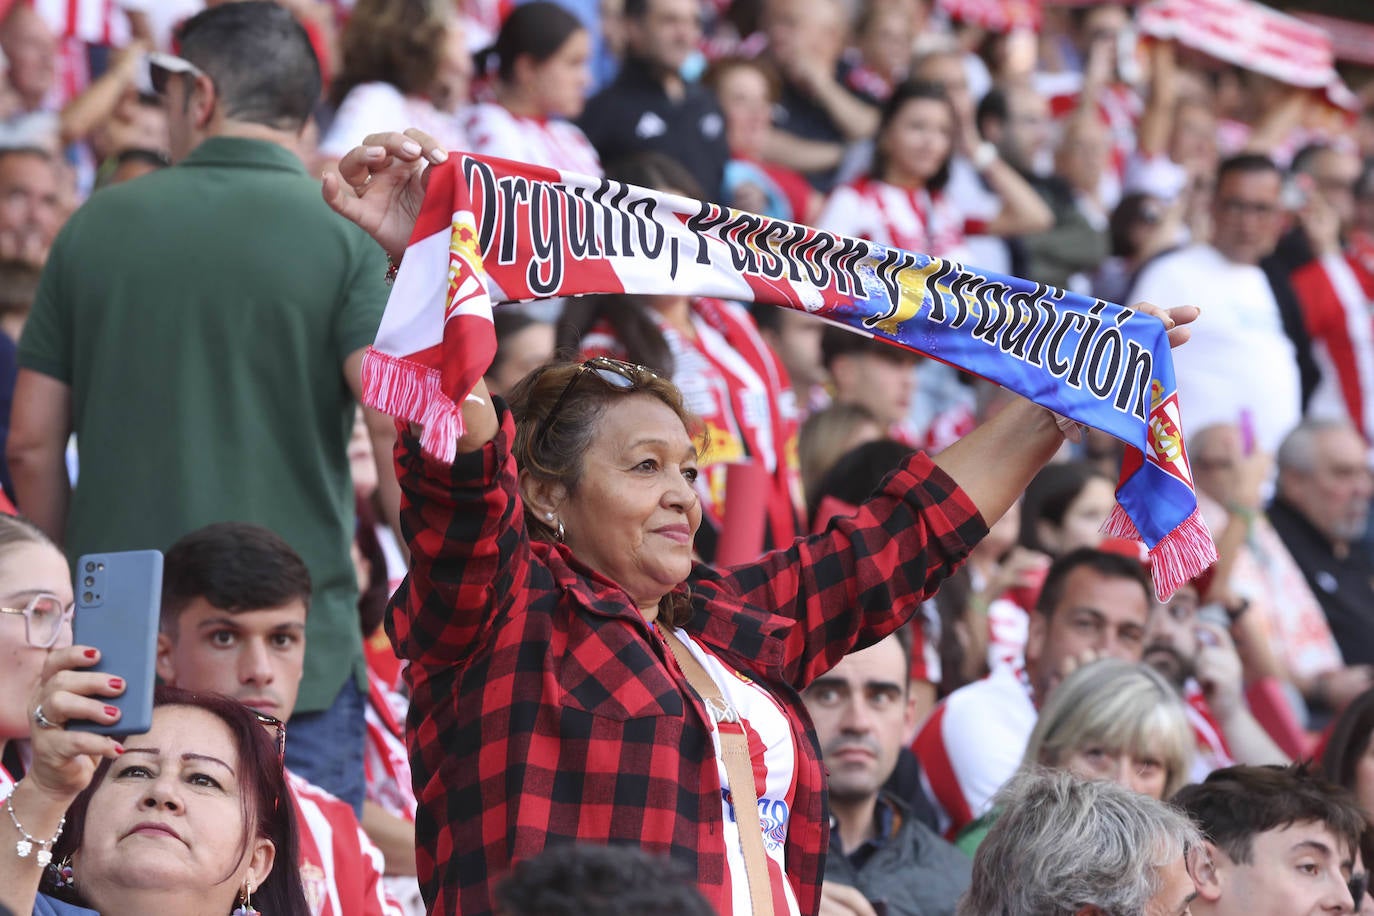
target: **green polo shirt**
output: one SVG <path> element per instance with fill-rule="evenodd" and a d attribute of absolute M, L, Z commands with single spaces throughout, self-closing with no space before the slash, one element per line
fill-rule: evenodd
<path fill-rule="evenodd" d="M 309 565 L 313 582 L 305 670 L 296 712 L 326 709 L 351 672 L 365 691 L 356 584 L 349 551 L 354 525 L 353 495 L 346 453 L 355 403 L 342 370 L 346 356 L 372 342 L 387 296 L 384 253 L 367 235 L 324 205 L 318 185 L 294 154 L 268 141 L 213 137 L 177 166 L 98 192 L 72 216 L 53 246 L 20 347 L 20 365 L 70 385 L 80 468 L 65 535 L 70 560 L 89 552 L 168 547 L 182 535 L 214 521 L 233 520 L 263 524 L 287 540 Z"/>

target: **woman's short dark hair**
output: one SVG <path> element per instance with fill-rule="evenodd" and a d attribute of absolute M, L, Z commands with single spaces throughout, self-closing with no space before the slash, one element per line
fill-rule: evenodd
<path fill-rule="evenodd" d="M 154 696 L 154 708 L 187 707 L 209 712 L 226 725 L 233 739 L 239 763 L 236 774 L 240 788 L 244 830 L 240 845 L 240 856 L 247 850 L 250 841 L 249 826 L 256 826 L 256 837 L 271 840 L 275 849 L 274 865 L 264 883 L 253 890 L 253 903 L 265 913 L 274 916 L 308 916 L 310 911 L 301 885 L 299 867 L 299 841 L 294 808 L 277 746 L 253 712 L 233 699 L 215 693 L 200 693 L 159 685 Z M 106 759 L 98 766 L 89 786 L 78 795 L 67 812 L 65 831 L 53 850 L 54 861 L 63 861 L 83 846 L 86 814 L 93 795 L 99 790 L 113 761 Z M 44 892 L 79 904 L 80 881 L 74 888 L 53 888 L 51 871 L 45 875 Z"/>
<path fill-rule="evenodd" d="M 1036 524 L 1042 521 L 1058 526 L 1062 525 L 1070 507 L 1092 479 L 1101 479 L 1111 483 L 1111 479 L 1095 464 L 1085 461 L 1053 462 L 1039 471 L 1026 489 L 1022 507 L 1019 543 L 1028 548 L 1050 553 L 1038 536 Z"/>
<path fill-rule="evenodd" d="M 422 95 L 430 89 L 438 73 L 445 50 L 447 30 L 452 27 L 446 5 L 438 0 L 357 0 L 340 40 L 342 67 L 331 88 L 330 102 L 337 107 L 354 86 L 370 82 L 387 82 L 405 95 Z"/>
<path fill-rule="evenodd" d="M 910 446 L 892 439 L 877 439 L 854 447 L 845 453 L 821 476 L 812 494 L 808 494 L 809 523 L 814 526 L 816 510 L 828 496 L 850 505 L 858 506 L 876 491 L 888 475 L 897 469 L 914 451 Z"/>
<path fill-rule="evenodd" d="M 950 113 L 952 125 L 957 123 L 957 118 L 950 98 L 944 87 L 937 83 L 913 79 L 905 81 L 897 86 L 882 108 L 879 125 L 875 135 L 870 175 L 880 180 L 886 180 L 886 174 L 889 164 L 881 148 L 881 140 L 906 105 L 915 101 L 934 101 L 944 104 Z M 932 192 L 942 190 L 949 180 L 950 164 L 954 151 L 954 144 L 952 139 L 950 149 L 944 161 L 932 177 L 925 182 L 925 188 Z"/>
<path fill-rule="evenodd" d="M 490 65 L 489 58 L 495 57 L 497 78 L 504 83 L 509 83 L 514 79 L 516 61 L 523 56 L 530 57 L 536 64 L 542 63 L 555 55 L 575 33 L 586 28 L 580 19 L 561 5 L 550 0 L 535 0 L 516 6 L 504 20 L 494 44 L 482 52 L 483 71 Z"/>

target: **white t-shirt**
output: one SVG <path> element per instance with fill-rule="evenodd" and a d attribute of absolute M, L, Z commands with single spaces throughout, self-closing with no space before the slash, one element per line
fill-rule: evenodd
<path fill-rule="evenodd" d="M 345 96 L 328 131 L 319 144 L 320 153 L 338 159 L 370 134 L 414 127 L 432 136 L 444 149 L 461 150 L 466 148 L 466 142 L 457 116 L 440 111 L 425 99 L 405 96 L 393 85 L 383 82 L 357 84 Z"/>
<path fill-rule="evenodd" d="M 787 879 L 784 852 L 795 788 L 796 764 L 796 738 L 784 713 L 773 697 L 742 674 L 727 666 L 679 629 L 675 632 L 720 690 L 723 697 L 738 711 L 747 735 L 757 783 L 760 770 L 759 753 L 761 749 L 765 790 L 757 795 L 764 845 L 768 858 L 775 910 L 799 916 L 799 905 Z M 711 736 L 720 774 L 724 812 L 723 839 L 725 846 L 732 904 L 731 913 L 750 913 L 751 904 L 739 832 L 731 801 L 726 799 L 728 778 L 721 754 L 719 733 L 712 722 Z"/>
<path fill-rule="evenodd" d="M 464 113 L 463 128 L 469 144 L 468 149 L 473 153 L 535 164 L 586 175 L 601 176 L 603 171 L 598 155 L 581 130 L 571 122 L 554 119 L 538 119 L 518 116 L 499 104 L 483 103 L 474 106 Z"/>
<path fill-rule="evenodd" d="M 1165 308 L 1193 303 L 1202 309 L 1201 317 L 1193 324 L 1190 342 L 1172 352 L 1185 434 L 1218 423 L 1237 423 L 1242 411 L 1250 411 L 1258 448 L 1271 454 L 1301 419 L 1301 382 L 1293 343 L 1284 330 L 1281 314 L 1264 272 L 1259 267 L 1231 262 L 1209 245 L 1198 244 L 1170 254 L 1149 265 L 1142 272 L 1130 297 L 1134 301 L 1148 301 Z"/>
<path fill-rule="evenodd" d="M 1038 716 L 1022 671 L 1005 666 L 994 670 L 988 677 L 954 691 L 937 706 L 919 732 L 912 747 L 922 765 L 922 778 L 928 795 L 934 800 L 942 829 L 949 837 L 986 812 L 993 796 L 1017 771 Z"/>

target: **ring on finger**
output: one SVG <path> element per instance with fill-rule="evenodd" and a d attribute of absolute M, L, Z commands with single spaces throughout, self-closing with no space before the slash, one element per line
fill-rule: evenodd
<path fill-rule="evenodd" d="M 41 703 L 35 709 L 32 716 L 33 720 L 40 728 L 49 729 L 53 729 L 60 728 L 61 726 L 47 718 L 43 712 Z"/>

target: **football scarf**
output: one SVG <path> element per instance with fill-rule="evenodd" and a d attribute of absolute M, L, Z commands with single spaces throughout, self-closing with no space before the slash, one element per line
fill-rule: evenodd
<path fill-rule="evenodd" d="M 422 449 L 451 462 L 462 427 L 460 406 L 489 366 L 495 351 L 491 304 L 584 294 L 683 294 L 794 307 L 973 372 L 1079 423 L 1103 430 L 1126 444 L 1115 508 L 1104 529 L 1107 535 L 1140 539 L 1150 551 L 1156 590 L 1166 596 L 1215 561 L 1215 547 L 1197 508 L 1181 427 L 1169 344 L 1163 322 L 1133 310 L 1040 284 L 980 271 L 956 263 L 678 196 L 522 163 L 456 153 L 430 172 L 426 197 L 363 372 L 364 400 L 379 410 L 424 426 Z"/>

